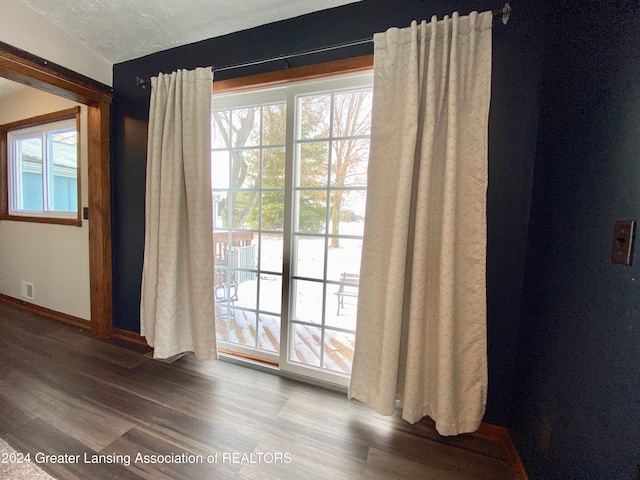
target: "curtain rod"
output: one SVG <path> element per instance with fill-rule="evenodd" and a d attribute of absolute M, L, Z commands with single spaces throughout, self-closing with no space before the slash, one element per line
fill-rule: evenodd
<path fill-rule="evenodd" d="M 278 56 L 219 67 L 211 66 L 213 73 L 218 72 L 232 70 L 252 66 L 278 61 L 285 61 L 285 68 L 289 68 L 288 59 L 313 54 L 321 53 L 338 49 L 367 44 L 373 42 L 373 38 L 367 38 L 358 40 L 341 43 L 287 54 L 283 54 Z M 513 9 L 509 3 L 505 3 L 504 7 L 492 11 L 493 21 L 493 26 L 501 26 L 507 24 Z M 136 76 L 136 85 L 144 88 L 151 83 L 150 80 L 145 80 Z"/>

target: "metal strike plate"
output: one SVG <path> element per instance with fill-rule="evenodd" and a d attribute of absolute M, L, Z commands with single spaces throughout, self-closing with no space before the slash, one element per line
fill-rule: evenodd
<path fill-rule="evenodd" d="M 618 264 L 631 265 L 632 261 L 635 229 L 635 221 L 626 220 L 622 221 L 616 221 L 614 231 L 612 255 L 612 262 Z"/>

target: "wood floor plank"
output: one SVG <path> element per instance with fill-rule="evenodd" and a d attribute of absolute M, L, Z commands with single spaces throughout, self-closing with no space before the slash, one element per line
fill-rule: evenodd
<path fill-rule="evenodd" d="M 0 452 L 2 452 L 3 460 L 0 464 L 0 478 L 4 479 L 25 480 L 54 480 L 49 474 L 41 469 L 33 462 L 27 461 L 23 456 L 18 458 L 19 453 L 4 440 L 0 438 Z M 15 461 L 11 461 L 11 455 L 14 455 Z"/>
<path fill-rule="evenodd" d="M 96 464 L 88 464 L 84 462 L 85 454 L 89 458 L 96 453 L 81 443 L 53 427 L 43 420 L 37 419 L 5 436 L 5 440 L 16 450 L 25 454 L 30 453 L 32 462 L 58 480 L 85 480 L 89 478 L 96 480 L 109 480 L 113 479 L 126 480 L 140 480 L 141 478 L 123 465 L 102 463 Z M 76 463 L 68 460 L 72 458 L 77 459 Z"/>
<path fill-rule="evenodd" d="M 356 401 L 349 402 L 344 394 L 222 361 L 200 362 L 190 353 L 168 365 L 145 357 L 146 348 L 119 341 L 92 338 L 84 331 L 0 303 L 0 435 L 19 451 L 62 454 L 101 455 L 107 458 L 132 458 L 131 463 L 43 464 L 43 469 L 60 480 L 98 478 L 163 480 L 184 479 L 286 479 L 294 478 L 325 479 L 508 479 L 502 444 L 480 435 L 464 435 L 447 439 L 438 435 L 433 425 L 423 422 L 411 425 L 401 419 L 399 410 L 390 417 L 383 417 Z M 135 455 L 179 455 L 183 453 L 217 460 L 209 462 L 174 463 L 134 462 Z M 281 461 L 265 461 L 266 454 L 280 455 Z"/>
<path fill-rule="evenodd" d="M 150 480 L 195 479 L 207 480 L 212 479 L 237 479 L 240 465 L 229 462 L 223 462 L 220 452 L 212 450 L 206 455 L 199 455 L 185 450 L 163 438 L 152 435 L 139 428 L 133 428 L 99 453 L 107 454 L 126 455 L 131 459 L 130 470 L 140 477 Z M 144 461 L 146 457 L 161 456 L 180 456 L 184 454 L 188 455 L 183 463 L 160 463 Z"/>
<path fill-rule="evenodd" d="M 271 442 L 267 444 L 259 444 L 249 461 L 243 463 L 240 472 L 240 477 L 244 479 L 267 480 L 295 479 L 300 478 L 311 480 L 341 480 L 362 479 L 365 471 L 366 458 L 361 458 L 333 451 L 311 448 L 298 442 L 289 441 L 279 444 L 275 444 Z"/>
<path fill-rule="evenodd" d="M 49 333 L 47 337 L 62 341 L 60 347 L 64 346 L 70 352 L 74 352 L 91 356 L 102 359 L 126 368 L 133 368 L 147 361 L 145 357 L 134 351 L 129 351 L 118 346 L 106 342 L 98 341 L 90 336 L 66 330 L 60 330 L 58 331 Z"/>
<path fill-rule="evenodd" d="M 99 450 L 113 441 L 129 429 L 133 424 L 114 415 L 110 415 L 91 403 L 77 397 L 70 396 L 65 393 L 50 387 L 36 379 L 15 375 L 0 381 L 0 389 L 5 397 L 9 398 L 15 403 L 19 403 L 24 412 L 30 415 L 41 419 L 67 435 L 77 440 L 92 449 Z M 37 392 L 37 395 L 25 395 L 25 392 Z"/>
<path fill-rule="evenodd" d="M 194 453 L 208 453 L 209 448 L 225 448 L 241 451 L 254 449 L 257 442 L 246 435 L 180 411 L 179 406 L 179 399 L 159 402 L 133 394 L 129 391 L 109 384 L 101 384 L 95 380 L 85 379 L 90 383 L 94 383 L 96 390 L 100 392 L 99 403 L 105 408 L 114 414 L 118 414 L 139 427 L 160 436 L 164 436 L 176 444 L 181 444 Z M 201 408 L 208 408 L 205 404 Z"/>
<path fill-rule="evenodd" d="M 0 317 L 4 320 L 7 327 L 12 326 L 26 332 L 29 332 L 38 335 L 44 335 L 60 330 L 59 322 L 53 321 L 36 314 L 24 314 L 26 312 L 4 302 L 0 301 Z"/>
<path fill-rule="evenodd" d="M 245 410 L 249 412 L 259 411 L 271 415 L 277 415 L 286 402 L 287 396 L 275 394 L 260 396 L 255 395 L 254 385 L 241 377 L 237 369 L 234 375 L 224 378 L 215 377 L 209 378 L 198 375 L 191 375 L 182 368 L 182 359 L 169 365 L 156 362 L 144 363 L 135 369 L 135 374 L 143 374 L 148 377 L 150 382 L 154 379 L 160 379 L 165 382 L 164 387 L 184 396 L 187 403 L 191 403 L 194 393 L 205 397 L 196 399 L 196 403 L 220 401 L 219 406 L 227 406 L 235 410 Z"/>
<path fill-rule="evenodd" d="M 35 418 L 35 415 L 26 412 L 24 408 L 22 408 L 20 404 L 13 402 L 0 392 L 0 412 L 3 412 L 0 416 L 0 437 L 4 432 L 9 432 L 23 425 L 28 423 Z"/>

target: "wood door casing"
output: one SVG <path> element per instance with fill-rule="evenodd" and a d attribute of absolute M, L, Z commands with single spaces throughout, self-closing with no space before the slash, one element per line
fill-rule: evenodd
<path fill-rule="evenodd" d="M 88 165 L 89 183 L 88 187 L 90 279 L 91 305 L 91 331 L 94 335 L 103 337 L 110 336 L 113 332 L 112 299 L 112 272 L 110 190 L 110 150 L 109 146 L 110 106 L 113 95 L 110 88 L 58 65 L 4 43 L 0 42 L 0 76 L 88 106 Z M 0 182 L 6 186 L 6 168 L 0 170 Z M 3 204 L 8 200 L 2 196 Z"/>

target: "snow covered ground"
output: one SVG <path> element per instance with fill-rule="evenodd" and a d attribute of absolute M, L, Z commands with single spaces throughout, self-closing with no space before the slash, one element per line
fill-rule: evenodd
<path fill-rule="evenodd" d="M 292 283 L 290 318 L 294 319 L 292 326 L 294 348 L 290 355 L 290 360 L 314 366 L 321 366 L 325 369 L 350 374 L 355 338 L 357 298 L 346 297 L 338 312 L 338 293 L 342 273 L 359 274 L 362 240 L 341 238 L 339 247 L 325 249 L 325 239 L 320 237 L 300 237 L 296 238 L 295 248 L 297 261 L 294 275 L 305 279 L 294 279 Z M 238 285 L 238 300 L 231 305 L 230 322 L 226 322 L 224 306 L 218 306 L 217 330 L 219 339 L 272 352 L 279 352 L 282 279 L 277 273 L 263 274 L 252 279 L 244 281 Z M 282 272 L 282 236 L 274 236 L 262 238 L 260 270 L 270 272 Z M 362 235 L 362 222 L 341 223 L 341 235 Z M 327 281 L 337 283 L 323 283 L 325 277 Z M 300 325 L 295 320 L 306 323 Z"/>

